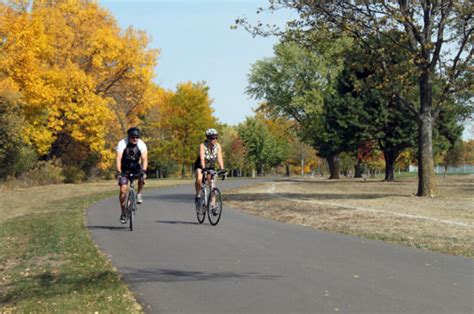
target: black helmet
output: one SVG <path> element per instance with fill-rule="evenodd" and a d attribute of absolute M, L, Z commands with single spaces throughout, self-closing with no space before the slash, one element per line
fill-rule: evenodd
<path fill-rule="evenodd" d="M 140 137 L 140 131 L 139 129 L 135 127 L 132 127 L 128 129 L 127 133 L 128 137 Z"/>

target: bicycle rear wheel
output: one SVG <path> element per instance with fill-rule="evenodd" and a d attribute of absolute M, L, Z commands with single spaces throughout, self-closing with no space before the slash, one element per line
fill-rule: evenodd
<path fill-rule="evenodd" d="M 219 221 L 221 217 L 222 211 L 222 199 L 220 189 L 216 188 L 211 191 L 211 192 L 209 196 L 207 207 L 208 217 L 210 224 L 216 226 Z"/>

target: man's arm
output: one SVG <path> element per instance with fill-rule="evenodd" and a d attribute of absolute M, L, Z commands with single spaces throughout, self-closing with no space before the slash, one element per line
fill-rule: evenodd
<path fill-rule="evenodd" d="M 123 152 L 121 151 L 117 151 L 116 162 L 116 168 L 117 172 L 121 173 L 120 172 L 122 171 L 121 167 L 121 163 Z"/>
<path fill-rule="evenodd" d="M 142 169 L 144 173 L 146 173 L 148 165 L 148 162 L 147 151 L 143 151 L 145 152 L 141 153 L 142 165 Z"/>

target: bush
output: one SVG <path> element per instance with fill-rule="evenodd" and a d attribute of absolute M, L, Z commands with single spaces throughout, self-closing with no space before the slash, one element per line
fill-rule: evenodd
<path fill-rule="evenodd" d="M 97 177 L 98 177 L 105 180 L 110 180 L 115 179 L 115 170 L 111 169 L 98 169 Z"/>
<path fill-rule="evenodd" d="M 37 185 L 41 185 L 56 184 L 63 183 L 65 178 L 63 174 L 63 170 L 59 162 L 55 161 L 40 161 L 34 168 L 26 172 L 20 176 L 19 180 L 25 185 L 30 186 Z"/>
<path fill-rule="evenodd" d="M 63 169 L 64 182 L 67 183 L 78 183 L 84 181 L 86 178 L 86 173 L 82 170 L 77 167 L 72 166 L 68 166 Z"/>
<path fill-rule="evenodd" d="M 19 176 L 24 173 L 32 169 L 38 165 L 38 156 L 35 150 L 31 146 L 21 145 L 18 149 L 16 160 L 15 160 L 13 165 L 15 173 L 15 176 Z"/>

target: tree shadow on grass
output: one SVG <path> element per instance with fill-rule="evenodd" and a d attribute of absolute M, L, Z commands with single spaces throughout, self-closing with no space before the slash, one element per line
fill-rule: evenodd
<path fill-rule="evenodd" d="M 301 200 L 327 201 L 328 200 L 363 200 L 383 198 L 395 196 L 400 197 L 409 197 L 408 195 L 395 193 L 369 193 L 349 194 L 327 193 L 320 193 L 322 194 L 314 193 L 247 193 L 243 194 L 224 194 L 224 199 L 227 201 L 260 201 L 277 200 L 280 198 L 284 199 Z"/>
<path fill-rule="evenodd" d="M 56 298 L 61 296 L 74 295 L 84 293 L 89 295 L 95 291 L 98 293 L 104 289 L 109 289 L 122 283 L 117 274 L 111 271 L 94 272 L 89 274 L 65 273 L 56 275 L 47 271 L 37 275 L 20 279 L 15 285 L 5 286 L 0 284 L 0 291 L 7 292 L 0 295 L 0 307 L 8 304 L 17 303 L 24 300 Z M 273 280 L 282 276 L 274 275 L 261 274 L 257 272 L 209 272 L 185 270 L 173 269 L 145 269 L 123 268 L 123 277 L 126 281 L 131 283 L 154 282 L 181 282 L 204 281 L 212 282 L 238 279 L 267 280 Z"/>
<path fill-rule="evenodd" d="M 48 270 L 38 275 L 22 278 L 15 282 L 15 285 L 5 286 L 0 285 L 0 289 L 7 292 L 0 295 L 0 306 L 11 303 L 16 303 L 25 300 L 39 299 L 42 300 L 75 294 L 80 294 L 84 292 L 88 294 L 95 290 L 98 292 L 105 288 L 109 288 L 121 284 L 117 274 L 111 271 L 94 272 L 86 275 L 81 275 L 78 273 L 67 273 L 55 275 Z"/>
<path fill-rule="evenodd" d="M 339 185 L 344 186 L 344 184 L 350 184 L 373 185 L 378 185 L 382 184 L 393 185 L 405 185 L 408 183 L 405 181 L 401 181 L 397 180 L 393 181 L 386 181 L 382 179 L 371 179 L 367 180 L 359 179 L 353 179 L 355 178 L 350 179 L 342 178 L 344 179 L 336 180 L 325 179 L 315 180 L 289 179 L 284 179 L 276 180 L 276 182 L 280 182 L 300 184 L 323 185 Z"/>

